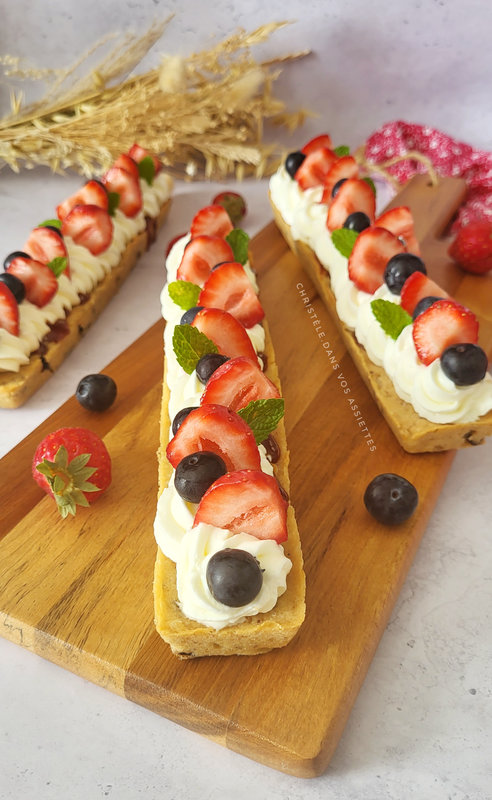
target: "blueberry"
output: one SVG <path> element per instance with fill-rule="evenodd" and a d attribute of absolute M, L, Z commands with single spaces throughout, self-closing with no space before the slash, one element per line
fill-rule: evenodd
<path fill-rule="evenodd" d="M 219 478 L 226 474 L 226 465 L 222 458 L 213 452 L 201 451 L 186 455 L 179 463 L 175 471 L 174 484 L 179 495 L 185 500 L 194 503 L 199 503 L 207 489 Z"/>
<path fill-rule="evenodd" d="M 295 174 L 303 162 L 305 158 L 305 154 L 300 151 L 296 151 L 287 155 L 285 162 L 285 167 L 288 174 L 293 178 L 295 177 Z"/>
<path fill-rule="evenodd" d="M 100 412 L 108 409 L 113 403 L 116 397 L 117 391 L 116 383 L 110 376 L 100 373 L 90 374 L 81 379 L 77 387 L 75 395 L 79 403 L 87 410 Z"/>
<path fill-rule="evenodd" d="M 4 270 L 6 270 L 12 261 L 16 258 L 20 257 L 31 260 L 31 256 L 25 252 L 21 251 L 15 251 L 6 256 L 4 263 Z"/>
<path fill-rule="evenodd" d="M 176 435 L 177 431 L 184 420 L 188 415 L 192 411 L 199 407 L 197 406 L 192 406 L 190 407 L 186 407 L 180 410 L 175 416 L 172 423 L 172 430 L 173 436 Z"/>
<path fill-rule="evenodd" d="M 21 303 L 25 296 L 25 285 L 19 278 L 9 272 L 5 272 L 0 275 L 0 279 L 10 290 L 14 296 L 18 304 Z"/>
<path fill-rule="evenodd" d="M 339 190 L 344 182 L 346 182 L 347 178 L 342 178 L 336 182 L 333 187 L 332 190 L 331 195 L 333 199 L 336 195 L 337 195 Z"/>
<path fill-rule="evenodd" d="M 230 359 L 228 357 L 219 353 L 209 353 L 201 357 L 198 361 L 196 367 L 196 374 L 201 383 L 206 384 L 216 369 Z"/>
<path fill-rule="evenodd" d="M 364 503 L 369 513 L 379 522 L 386 525 L 400 524 L 408 519 L 414 512 L 418 502 L 418 493 L 414 486 L 406 479 L 393 473 L 385 473 L 377 476 L 369 483 L 364 494 Z"/>
<path fill-rule="evenodd" d="M 412 315 L 414 321 L 421 313 L 422 313 L 428 309 L 432 305 L 439 300 L 445 299 L 437 296 L 428 296 L 421 299 L 416 305 Z"/>
<path fill-rule="evenodd" d="M 259 593 L 262 586 L 263 578 L 261 569 L 257 561 L 249 552 L 239 549 L 226 548 L 215 553 L 209 560 L 206 571 L 207 585 L 213 597 L 219 602 L 230 607 L 239 607 L 249 604 Z"/>
<path fill-rule="evenodd" d="M 361 212 L 354 212 L 347 217 L 344 223 L 343 227 L 360 233 L 362 231 L 369 227 L 370 227 L 371 223 L 369 217 L 365 213 Z"/>
<path fill-rule="evenodd" d="M 400 294 L 404 283 L 411 274 L 418 271 L 427 274 L 427 271 L 424 262 L 417 256 L 413 254 L 404 252 L 405 253 L 399 253 L 390 258 L 386 266 L 384 274 L 384 279 L 388 287 L 393 294 Z"/>
<path fill-rule="evenodd" d="M 463 343 L 450 346 L 441 354 L 441 366 L 445 374 L 458 386 L 466 386 L 475 384 L 482 380 L 486 373 L 488 365 L 487 355 L 482 348 L 475 344 L 469 343 Z"/>
<path fill-rule="evenodd" d="M 185 311 L 180 320 L 180 324 L 191 324 L 199 311 L 204 307 L 196 306 Z"/>

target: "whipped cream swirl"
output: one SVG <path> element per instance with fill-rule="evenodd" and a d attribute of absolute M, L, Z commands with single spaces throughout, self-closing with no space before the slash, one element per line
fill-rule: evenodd
<path fill-rule="evenodd" d="M 247 617 L 270 611 L 275 605 L 279 596 L 286 591 L 286 578 L 292 566 L 290 560 L 283 555 L 283 548 L 274 541 L 269 539 L 262 540 L 245 533 L 232 534 L 228 531 L 200 522 L 194 529 L 189 530 L 185 533 L 176 564 L 178 601 L 183 614 L 187 617 L 217 630 L 233 624 L 241 624 Z M 262 586 L 257 596 L 249 603 L 240 607 L 229 607 L 215 600 L 207 586 L 206 573 L 208 562 L 213 554 L 225 548 L 241 549 L 249 552 L 259 563 L 263 576 Z"/>

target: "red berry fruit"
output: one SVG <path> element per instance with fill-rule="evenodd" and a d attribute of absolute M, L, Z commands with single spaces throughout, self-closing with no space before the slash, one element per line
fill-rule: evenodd
<path fill-rule="evenodd" d="M 19 255 L 12 259 L 8 266 L 6 271 L 21 280 L 25 288 L 25 296 L 28 301 L 39 307 L 45 306 L 53 297 L 57 291 L 58 287 L 58 282 L 52 270 L 45 264 L 26 256 Z"/>
<path fill-rule="evenodd" d="M 464 271 L 475 274 L 483 274 L 492 270 L 492 221 L 483 220 L 469 223 L 459 230 L 448 251 L 450 256 L 455 260 Z"/>
<path fill-rule="evenodd" d="M 15 336 L 19 336 L 19 314 L 17 301 L 13 293 L 4 282 L 0 282 L 0 328 L 4 329 Z"/>
<path fill-rule="evenodd" d="M 288 537 L 287 524 L 287 513 L 288 503 L 282 496 L 277 482 L 275 478 L 258 470 L 243 469 L 225 475 L 214 482 L 202 497 L 195 516 L 194 526 L 202 522 L 237 533 L 243 532 L 261 539 L 272 539 L 279 543 L 286 541 Z"/>
<path fill-rule="evenodd" d="M 214 236 L 225 238 L 233 229 L 233 225 L 229 216 L 225 208 L 218 204 L 207 206 L 199 210 L 191 222 L 190 231 L 192 237 L 203 235 Z"/>
<path fill-rule="evenodd" d="M 183 420 L 167 447 L 166 454 L 171 465 L 176 468 L 182 459 L 191 454 L 203 451 L 212 452 L 222 458 L 228 471 L 244 469 L 260 469 L 260 455 L 252 430 L 238 414 L 222 405 L 206 404 L 192 410 Z"/>
<path fill-rule="evenodd" d="M 328 212 L 326 224 L 329 231 L 344 227 L 345 222 L 350 215 L 360 211 L 365 214 L 371 224 L 374 222 L 375 210 L 375 197 L 374 192 L 370 185 L 364 180 L 356 178 L 349 178 L 342 183 L 336 195 L 332 201 Z"/>
<path fill-rule="evenodd" d="M 247 212 L 247 206 L 244 197 L 238 193 L 230 191 L 225 191 L 218 194 L 214 197 L 212 202 L 213 204 L 222 206 L 227 212 L 230 219 L 234 226 L 238 225 L 245 216 Z"/>
<path fill-rule="evenodd" d="M 205 403 L 218 403 L 236 411 L 247 406 L 249 402 L 261 399 L 279 398 L 280 394 L 277 388 L 267 376 L 260 370 L 257 360 L 241 357 L 230 359 L 216 369 L 208 381 L 200 402 Z"/>
<path fill-rule="evenodd" d="M 74 427 L 59 429 L 47 435 L 39 444 L 34 455 L 32 465 L 32 476 L 44 491 L 54 497 L 62 517 L 75 514 L 77 505 L 86 506 L 98 499 L 111 484 L 111 458 L 102 440 L 95 433 L 85 428 Z"/>
<path fill-rule="evenodd" d="M 404 246 L 397 237 L 385 229 L 373 226 L 362 231 L 357 238 L 348 262 L 348 272 L 350 278 L 358 288 L 369 293 L 374 293 L 384 281 L 384 274 L 387 264 L 391 257 L 405 250 Z"/>
<path fill-rule="evenodd" d="M 65 218 L 76 205 L 95 205 L 106 210 L 108 209 L 108 193 L 104 185 L 97 180 L 90 180 L 80 189 L 57 206 L 56 212 L 59 219 L 63 221 Z"/>
<path fill-rule="evenodd" d="M 387 229 L 396 236 L 403 239 L 407 252 L 420 256 L 420 246 L 415 234 L 413 217 L 409 208 L 405 206 L 401 206 L 388 210 L 376 219 L 375 225 Z"/>
<path fill-rule="evenodd" d="M 443 299 L 436 302 L 415 319 L 412 329 L 412 335 L 418 357 L 424 365 L 428 365 L 441 356 L 446 349 L 452 345 L 468 343 L 476 343 L 478 339 L 478 321 L 474 314 L 469 310 L 455 301 Z"/>
<path fill-rule="evenodd" d="M 219 266 L 210 273 L 199 296 L 197 305 L 212 308 L 217 308 L 230 312 L 242 325 L 249 328 L 260 322 L 264 317 L 264 312 L 258 297 L 242 265 L 236 262 L 229 262 Z"/>

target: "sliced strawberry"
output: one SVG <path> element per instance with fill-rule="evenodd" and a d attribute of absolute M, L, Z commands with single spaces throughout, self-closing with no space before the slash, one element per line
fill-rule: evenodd
<path fill-rule="evenodd" d="M 412 335 L 418 357 L 423 364 L 428 365 L 441 356 L 445 349 L 452 345 L 466 343 L 476 343 L 478 339 L 478 320 L 470 310 L 452 300 L 438 300 L 429 308 L 417 317 L 412 326 Z"/>
<path fill-rule="evenodd" d="M 415 272 L 408 277 L 403 285 L 401 292 L 401 306 L 411 315 L 412 315 L 418 303 L 425 297 L 429 297 L 434 296 L 448 299 L 449 295 L 441 287 L 422 272 Z"/>
<path fill-rule="evenodd" d="M 202 522 L 237 533 L 246 533 L 260 539 L 272 539 L 279 543 L 285 542 L 288 538 L 287 523 L 287 515 L 288 503 L 282 496 L 275 478 L 258 470 L 243 469 L 225 475 L 214 482 L 202 497 L 195 515 L 194 526 Z"/>
<path fill-rule="evenodd" d="M 111 166 L 123 169 L 133 175 L 138 181 L 140 178 L 137 162 L 128 154 L 121 154 Z"/>
<path fill-rule="evenodd" d="M 373 226 L 362 231 L 357 238 L 348 262 L 348 272 L 350 278 L 358 288 L 372 294 L 384 281 L 384 273 L 387 263 L 392 256 L 405 251 L 404 245 L 396 236 L 385 229 Z"/>
<path fill-rule="evenodd" d="M 243 325 L 239 322 L 228 312 L 215 308 L 205 308 L 197 313 L 191 324 L 203 333 L 217 345 L 220 353 L 231 358 L 242 356 L 256 360 L 256 354 L 250 339 Z"/>
<path fill-rule="evenodd" d="M 141 210 L 143 203 L 142 194 L 139 179 L 125 169 L 116 166 L 110 168 L 103 177 L 103 182 L 109 192 L 113 192 L 119 194 L 119 201 L 118 208 L 128 217 L 134 217 Z"/>
<path fill-rule="evenodd" d="M 11 334 L 15 336 L 19 336 L 19 313 L 18 304 L 15 297 L 12 292 L 4 282 L 0 282 L 0 328 L 3 328 Z"/>
<path fill-rule="evenodd" d="M 407 250 L 409 252 L 420 256 L 420 248 L 419 243 L 415 235 L 413 215 L 407 206 L 400 206 L 387 211 L 377 218 L 375 224 L 379 227 L 385 228 L 398 237 L 403 239 Z"/>
<path fill-rule="evenodd" d="M 201 235 L 194 238 L 186 245 L 182 259 L 177 272 L 177 279 L 184 280 L 203 286 L 210 274 L 213 267 L 220 263 L 234 260 L 232 248 L 223 238 L 216 236 Z"/>
<path fill-rule="evenodd" d="M 200 209 L 191 221 L 190 232 L 192 238 L 201 235 L 218 236 L 224 238 L 232 231 L 234 227 L 228 214 L 223 206 L 217 204 L 213 204 Z"/>
<path fill-rule="evenodd" d="M 231 359 L 216 369 L 207 383 L 201 398 L 201 403 L 218 403 L 236 411 L 247 406 L 249 402 L 261 399 L 279 398 L 280 394 L 277 388 L 260 369 L 257 361 L 244 357 L 237 357 Z"/>
<path fill-rule="evenodd" d="M 62 232 L 64 236 L 70 236 L 76 244 L 84 246 L 94 255 L 98 255 L 108 248 L 111 243 L 113 234 L 113 223 L 107 211 L 95 205 L 76 205 L 62 223 Z"/>
<path fill-rule="evenodd" d="M 257 295 L 241 264 L 237 262 L 229 262 L 219 266 L 210 273 L 199 296 L 197 305 L 209 308 L 218 308 L 229 312 L 244 326 L 248 328 L 260 322 L 264 316 L 264 312 Z"/>
<path fill-rule="evenodd" d="M 33 229 L 30 234 L 22 249 L 27 253 L 35 260 L 47 264 L 56 258 L 66 258 L 66 266 L 65 270 L 66 274 L 70 275 L 68 252 L 64 242 L 62 234 L 47 226 L 41 226 Z"/>
<path fill-rule="evenodd" d="M 322 147 L 330 149 L 332 148 L 332 141 L 331 137 L 327 134 L 321 134 L 308 141 L 301 150 L 301 152 L 307 155 Z"/>
<path fill-rule="evenodd" d="M 162 168 L 162 163 L 155 155 L 151 153 L 147 150 L 136 143 L 129 149 L 128 155 L 134 159 L 138 165 L 144 158 L 149 157 L 153 159 L 155 171 L 155 176 Z"/>
<path fill-rule="evenodd" d="M 340 187 L 329 208 L 328 212 L 326 225 L 329 231 L 342 228 L 348 216 L 355 212 L 361 212 L 366 214 L 372 225 L 375 215 L 375 197 L 374 192 L 370 185 L 365 181 L 357 178 L 349 178 Z"/>
<path fill-rule="evenodd" d="M 343 156 L 335 161 L 325 178 L 322 199 L 322 203 L 331 204 L 332 200 L 332 192 L 334 187 L 340 180 L 358 178 L 359 174 L 359 167 L 353 156 Z"/>
<path fill-rule="evenodd" d="M 51 269 L 45 264 L 30 258 L 26 258 L 19 256 L 11 261 L 6 271 L 14 275 L 22 281 L 25 287 L 26 295 L 26 299 L 41 308 L 50 301 L 55 294 L 58 288 L 58 281 Z"/>
<path fill-rule="evenodd" d="M 56 212 L 59 219 L 63 221 L 65 218 L 76 205 L 95 205 L 106 210 L 108 209 L 108 193 L 104 185 L 99 180 L 90 180 L 80 189 L 57 206 Z"/>
<path fill-rule="evenodd" d="M 337 159 L 337 157 L 333 151 L 325 147 L 321 147 L 312 151 L 304 160 L 295 173 L 295 179 L 303 191 L 323 184 L 330 169 Z"/>
<path fill-rule="evenodd" d="M 210 451 L 220 456 L 224 461 L 228 471 L 234 471 L 240 469 L 260 469 L 260 455 L 251 429 L 239 415 L 223 406 L 214 404 L 207 404 L 195 409 L 188 414 L 167 446 L 166 455 L 174 469 L 184 457 L 195 452 Z"/>

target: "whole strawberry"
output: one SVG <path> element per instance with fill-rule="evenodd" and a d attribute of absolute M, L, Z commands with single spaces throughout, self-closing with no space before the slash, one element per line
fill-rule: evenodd
<path fill-rule="evenodd" d="M 456 261 L 464 271 L 476 274 L 484 274 L 492 269 L 492 221 L 481 220 L 469 223 L 459 230 L 448 251 L 449 255 Z"/>
<path fill-rule="evenodd" d="M 47 435 L 39 444 L 34 455 L 32 465 L 32 476 L 44 491 L 53 496 L 63 519 L 69 514 L 75 515 L 77 505 L 86 506 L 95 501 L 111 485 L 111 458 L 102 440 L 90 430 L 79 427 L 59 429 Z"/>
<path fill-rule="evenodd" d="M 235 226 L 243 219 L 247 212 L 246 202 L 243 196 L 238 193 L 230 191 L 224 191 L 215 196 L 212 201 L 213 205 L 221 205 L 227 212 L 232 222 Z"/>

